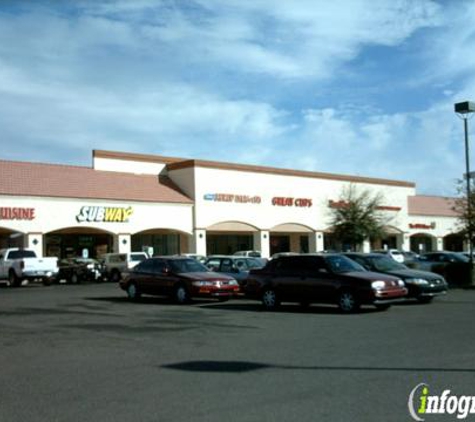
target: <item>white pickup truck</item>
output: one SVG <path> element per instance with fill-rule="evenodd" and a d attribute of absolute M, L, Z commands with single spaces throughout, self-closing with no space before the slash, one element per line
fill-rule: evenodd
<path fill-rule="evenodd" d="M 0 249 L 0 282 L 5 281 L 11 286 L 20 286 L 23 280 L 41 280 L 46 285 L 51 284 L 58 271 L 57 261 L 57 257 L 50 257 L 38 258 L 33 250 L 17 248 L 10 248 L 8 249 Z"/>

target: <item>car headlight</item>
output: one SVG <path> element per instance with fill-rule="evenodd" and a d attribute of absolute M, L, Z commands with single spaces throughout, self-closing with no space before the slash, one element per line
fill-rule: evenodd
<path fill-rule="evenodd" d="M 430 283 L 427 280 L 419 278 L 409 278 L 411 279 L 406 279 L 406 282 L 409 283 L 417 285 L 427 285 Z"/>
<path fill-rule="evenodd" d="M 95 267 L 95 265 L 93 264 L 87 264 L 87 269 L 94 269 Z"/>
<path fill-rule="evenodd" d="M 237 281 L 233 279 L 234 280 L 230 280 L 229 283 L 230 286 L 235 286 L 239 285 Z"/>
<path fill-rule="evenodd" d="M 384 281 L 375 281 L 371 283 L 371 287 L 374 289 L 379 290 L 385 288 L 386 284 Z"/>
<path fill-rule="evenodd" d="M 207 286 L 211 286 L 215 285 L 215 283 L 211 281 L 194 281 L 192 284 L 195 286 L 200 286 L 198 287 Z"/>
<path fill-rule="evenodd" d="M 398 286 L 401 287 L 405 287 L 405 284 L 403 280 L 399 279 L 398 282 Z"/>

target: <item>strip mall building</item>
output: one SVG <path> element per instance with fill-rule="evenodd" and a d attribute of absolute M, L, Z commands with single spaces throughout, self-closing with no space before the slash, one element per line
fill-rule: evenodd
<path fill-rule="evenodd" d="M 94 150 L 92 167 L 86 167 L 7 161 L 0 161 L 0 247 L 17 246 L 33 248 L 39 255 L 64 257 L 85 254 L 95 257 L 108 252 L 150 251 L 157 254 L 194 253 L 205 255 L 217 253 L 232 253 L 238 250 L 261 250 L 264 257 L 280 251 L 313 252 L 337 248 L 330 223 L 332 207 L 341 206 L 341 194 L 344 187 L 350 185 L 384 195 L 385 203 L 381 210 L 388 215 L 387 237 L 375 245 L 365 244 L 364 249 L 388 247 L 419 251 L 464 249 L 463 238 L 458 232 L 456 215 L 452 209 L 454 199 L 416 195 L 416 184 L 407 182 L 216 162 Z"/>

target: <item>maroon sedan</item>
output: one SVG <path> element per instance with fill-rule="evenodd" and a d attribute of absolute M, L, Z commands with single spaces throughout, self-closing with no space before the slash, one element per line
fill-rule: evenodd
<path fill-rule="evenodd" d="M 296 302 L 306 306 L 312 303 L 324 303 L 337 304 L 343 313 L 354 312 L 362 305 L 373 305 L 380 309 L 387 309 L 392 303 L 403 300 L 407 293 L 403 281 L 396 277 L 368 271 L 355 262 L 339 254 L 311 254 L 307 255 L 285 256 L 271 260 L 263 269 L 251 270 L 249 276 L 242 286 L 246 295 L 250 298 L 261 300 L 265 308 L 274 309 L 282 302 Z"/>
<path fill-rule="evenodd" d="M 177 256 L 163 256 L 144 260 L 127 273 L 120 282 L 120 287 L 127 292 L 128 297 L 133 300 L 139 299 L 142 294 L 155 295 L 163 295 L 171 297 L 178 303 L 187 303 L 194 297 L 201 297 L 216 298 L 221 301 L 225 301 L 239 293 L 240 288 L 236 280 L 229 276 L 212 272 L 203 265 L 194 259 Z"/>

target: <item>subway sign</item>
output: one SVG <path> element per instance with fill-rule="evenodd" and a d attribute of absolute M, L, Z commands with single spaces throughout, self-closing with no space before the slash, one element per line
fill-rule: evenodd
<path fill-rule="evenodd" d="M 108 223 L 112 223 L 116 222 L 123 223 L 127 223 L 130 217 L 133 213 L 133 207 L 107 207 L 87 206 L 83 206 L 80 211 L 76 218 L 79 223 L 87 222 Z"/>

